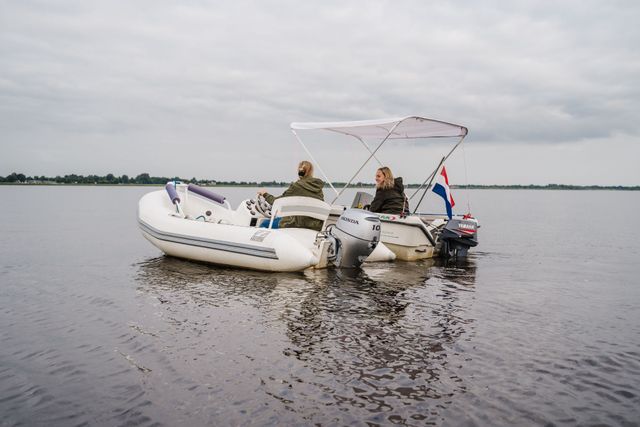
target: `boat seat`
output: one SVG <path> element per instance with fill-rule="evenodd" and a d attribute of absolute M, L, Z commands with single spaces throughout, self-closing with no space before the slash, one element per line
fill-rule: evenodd
<path fill-rule="evenodd" d="M 275 200 L 271 210 L 272 214 L 270 219 L 269 228 L 272 228 L 275 217 L 304 216 L 314 218 L 322 221 L 326 221 L 331 210 L 331 206 L 325 202 L 311 197 L 293 196 L 288 197 L 282 197 Z"/>
<path fill-rule="evenodd" d="M 269 227 L 271 223 L 271 219 L 269 218 L 261 218 L 257 227 L 260 228 L 269 228 Z M 273 221 L 271 228 L 275 229 L 279 228 L 279 223 L 282 218 L 283 217 L 275 217 Z"/>
<path fill-rule="evenodd" d="M 352 202 L 351 207 L 352 208 L 363 209 L 365 206 L 370 205 L 374 198 L 370 193 L 362 191 L 358 191 L 355 196 Z"/>

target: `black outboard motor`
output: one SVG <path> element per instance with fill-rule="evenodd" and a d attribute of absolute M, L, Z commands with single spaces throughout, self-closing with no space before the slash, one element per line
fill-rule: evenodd
<path fill-rule="evenodd" d="M 354 268 L 360 266 L 376 247 L 380 240 L 381 224 L 379 217 L 367 211 L 360 209 L 347 209 L 342 214 L 335 225 L 331 226 L 327 229 L 327 238 L 332 240 L 329 256 L 329 260 L 337 267 L 342 268 Z"/>
<path fill-rule="evenodd" d="M 447 222 L 439 237 L 440 243 L 440 255 L 444 257 L 466 257 L 469 248 L 477 246 L 478 242 L 477 236 L 478 222 L 475 218 L 463 218 L 453 218 Z"/>

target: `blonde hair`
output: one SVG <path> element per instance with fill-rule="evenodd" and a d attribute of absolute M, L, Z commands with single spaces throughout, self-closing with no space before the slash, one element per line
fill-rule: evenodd
<path fill-rule="evenodd" d="M 384 177 L 384 179 L 381 184 L 377 186 L 378 188 L 383 189 L 389 189 L 393 188 L 395 184 L 393 175 L 389 167 L 383 166 L 385 167 L 378 168 L 377 171 L 381 172 Z"/>
<path fill-rule="evenodd" d="M 304 160 L 299 163 L 298 168 L 299 175 L 301 178 L 304 177 L 312 177 L 313 175 L 313 165 L 308 161 Z M 304 173 L 301 176 L 300 173 Z"/>

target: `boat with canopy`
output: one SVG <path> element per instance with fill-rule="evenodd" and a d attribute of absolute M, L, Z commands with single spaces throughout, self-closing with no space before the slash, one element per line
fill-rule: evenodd
<path fill-rule="evenodd" d="M 421 194 L 413 211 L 407 215 L 375 214 L 380 218 L 382 227 L 381 240 L 399 259 L 408 261 L 439 256 L 463 257 L 467 255 L 468 249 L 477 245 L 478 221 L 469 214 L 453 216 L 421 213 L 417 211 L 424 197 L 432 187 L 434 179 L 441 171 L 446 161 L 461 144 L 468 133 L 468 129 L 463 126 L 438 120 L 415 116 L 371 120 L 331 122 L 291 123 L 290 128 L 296 138 L 335 193 L 333 200 L 329 223 L 336 220 L 347 206 L 335 204 L 338 199 L 370 162 L 374 161 L 383 166 L 377 154 L 387 142 L 397 140 L 425 140 L 447 138 L 455 141 L 452 147 L 409 198 L 411 200 Z M 325 131 L 341 134 L 357 140 L 369 154 L 365 161 L 359 165 L 347 183 L 339 190 L 334 187 L 331 180 L 324 171 L 300 136 L 301 131 Z M 369 193 L 358 192 L 352 203 L 351 207 L 363 206 L 373 198 Z"/>
<path fill-rule="evenodd" d="M 460 139 L 413 196 L 424 187 L 423 198 L 436 173 L 468 133 L 465 127 L 435 120 L 412 116 L 403 118 L 349 122 L 315 123 L 291 123 L 291 130 L 335 193 L 335 198 L 329 203 L 308 197 L 285 197 L 277 199 L 271 207 L 263 197 L 244 200 L 234 210 L 223 196 L 196 185 L 168 182 L 164 190 L 150 192 L 142 197 L 138 205 L 138 223 L 143 236 L 167 255 L 222 265 L 266 271 L 296 271 L 333 266 L 340 268 L 360 267 L 363 262 L 390 261 L 395 259 L 412 260 L 427 258 L 440 254 L 447 256 L 465 256 L 469 247 L 477 245 L 477 221 L 473 218 L 422 214 L 415 211 L 409 215 L 378 214 L 361 209 L 372 195 L 358 192 L 351 206 L 338 205 L 336 201 L 372 158 L 379 162 L 376 153 L 388 140 L 456 137 Z M 301 130 L 325 130 L 355 137 L 370 154 L 342 190 L 337 190 L 298 135 Z M 277 228 L 276 219 L 288 216 L 305 216 L 321 220 L 322 228 L 318 231 L 301 228 Z M 372 140 L 379 140 L 374 147 L 368 145 Z"/>

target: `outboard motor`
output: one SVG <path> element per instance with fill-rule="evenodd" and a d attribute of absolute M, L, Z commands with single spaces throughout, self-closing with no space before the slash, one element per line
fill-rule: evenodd
<path fill-rule="evenodd" d="M 478 221 L 474 218 L 461 217 L 463 218 L 453 218 L 447 222 L 440 235 L 440 254 L 445 257 L 466 257 L 469 248 L 474 247 L 478 244 L 477 233 L 479 226 Z"/>
<path fill-rule="evenodd" d="M 346 209 L 339 218 L 336 224 L 328 228 L 327 233 L 327 237 L 332 240 L 332 248 L 329 254 L 329 259 L 336 267 L 343 268 L 352 268 L 360 266 L 376 247 L 380 240 L 381 223 L 379 218 L 367 211 L 359 209 Z"/>

